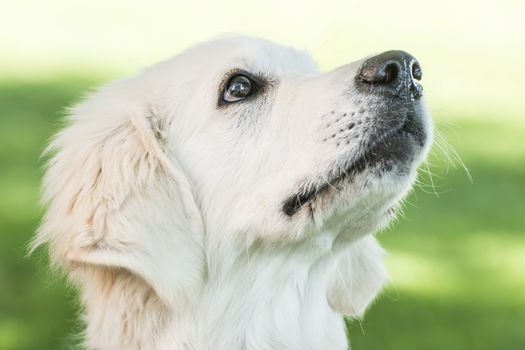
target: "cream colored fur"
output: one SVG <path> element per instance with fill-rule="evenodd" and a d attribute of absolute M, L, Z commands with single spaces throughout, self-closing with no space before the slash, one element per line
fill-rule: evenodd
<path fill-rule="evenodd" d="M 47 152 L 51 155 L 43 183 L 47 211 L 32 247 L 48 245 L 53 262 L 67 271 L 72 282 L 78 287 L 85 310 L 85 348 L 106 350 L 127 349 L 213 350 L 258 349 L 346 349 L 347 343 L 343 315 L 360 317 L 388 278 L 382 262 L 382 251 L 372 234 L 391 220 L 383 214 L 404 196 L 415 177 L 416 162 L 408 178 L 370 180 L 370 174 L 363 173 L 348 189 L 344 201 L 319 200 L 309 217 L 306 212 L 289 219 L 280 212 L 282 202 L 301 180 L 323 172 L 331 161 L 341 156 L 341 151 L 320 142 L 323 137 L 320 119 L 335 108 L 352 108 L 353 100 L 340 97 L 344 85 L 355 73 L 358 62 L 321 75 L 310 58 L 303 53 L 261 40 L 248 38 L 228 38 L 201 45 L 130 78 L 114 82 L 89 97 L 69 112 L 68 125 L 54 138 Z M 218 85 L 225 71 L 236 68 L 267 72 L 278 80 L 278 86 L 265 101 L 249 103 L 239 109 L 216 108 Z M 372 190 L 363 190 L 363 181 L 372 181 Z"/>

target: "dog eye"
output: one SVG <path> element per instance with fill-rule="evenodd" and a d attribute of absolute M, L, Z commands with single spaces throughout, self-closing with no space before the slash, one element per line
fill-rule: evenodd
<path fill-rule="evenodd" d="M 241 100 L 249 96 L 254 93 L 255 89 L 255 83 L 251 79 L 244 75 L 239 74 L 234 76 L 230 78 L 225 87 L 223 96 L 223 100 L 227 102 L 233 102 Z"/>

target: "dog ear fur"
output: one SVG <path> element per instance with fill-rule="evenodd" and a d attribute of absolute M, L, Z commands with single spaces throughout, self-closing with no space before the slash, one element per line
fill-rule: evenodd
<path fill-rule="evenodd" d="M 384 251 L 376 240 L 371 234 L 360 239 L 351 245 L 348 250 L 343 256 L 339 258 L 337 269 L 333 277 L 328 290 L 328 299 L 329 303 L 334 310 L 350 317 L 359 317 L 363 315 L 367 308 L 377 295 L 385 283 L 388 279 L 388 274 L 384 265 L 383 260 Z"/>
<path fill-rule="evenodd" d="M 99 268 L 126 271 L 143 279 L 166 305 L 175 308 L 185 305 L 196 295 L 204 277 L 203 223 L 191 184 L 173 158 L 169 156 L 163 146 L 168 121 L 155 108 L 155 104 L 139 84 L 134 84 L 132 78 L 114 83 L 94 94 L 83 103 L 73 109 L 68 121 L 69 125 L 54 138 L 47 151 L 53 154 L 47 165 L 43 186 L 43 196 L 47 209 L 31 250 L 47 243 L 53 263 L 66 268 L 74 279 L 85 268 Z"/>

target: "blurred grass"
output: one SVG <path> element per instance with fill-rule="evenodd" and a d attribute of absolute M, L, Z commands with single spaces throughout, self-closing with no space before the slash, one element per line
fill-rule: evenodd
<path fill-rule="evenodd" d="M 379 237 L 390 254 L 387 261 L 393 278 L 391 284 L 362 321 L 348 321 L 353 349 L 436 350 L 492 349 L 525 350 L 525 125 L 523 99 L 525 70 L 519 68 L 525 60 L 524 1 L 512 0 L 489 2 L 446 0 L 424 4 L 417 0 L 369 1 L 338 0 L 323 2 L 284 1 L 248 2 L 239 0 L 179 2 L 159 0 L 93 0 L 88 2 L 20 0 L 2 3 L 0 22 L 0 350 L 67 349 L 80 331 L 74 291 L 68 290 L 63 281 L 47 273 L 45 256 L 25 257 L 25 247 L 38 224 L 42 211 L 38 204 L 42 161 L 38 158 L 49 137 L 59 128 L 64 108 L 79 100 L 88 90 L 116 76 L 125 75 L 195 43 L 228 32 L 258 35 L 311 51 L 325 70 L 375 52 L 397 47 L 413 53 L 423 63 L 425 92 L 439 130 L 460 154 L 472 174 L 472 184 L 463 169 L 450 167 L 436 147 L 432 154 L 430 168 L 433 178 L 422 172 L 421 183 L 407 200 L 404 217 Z"/>

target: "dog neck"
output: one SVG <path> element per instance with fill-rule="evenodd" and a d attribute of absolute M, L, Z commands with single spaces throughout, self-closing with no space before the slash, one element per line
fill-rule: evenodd
<path fill-rule="evenodd" d="M 342 316 L 331 309 L 326 298 L 327 286 L 334 266 L 333 259 L 323 258 L 312 264 L 312 260 L 288 250 L 262 254 L 244 255 L 231 258 L 229 266 L 210 274 L 202 291 L 193 304 L 182 309 L 170 310 L 144 281 L 124 271 L 91 271 L 89 277 L 89 288 L 83 288 L 88 324 L 86 333 L 88 349 L 162 349 L 206 350 L 257 349 L 347 349 L 347 343 Z"/>
<path fill-rule="evenodd" d="M 346 349 L 346 337 L 342 317 L 331 309 L 326 298 L 331 269 L 334 268 L 333 259 L 317 259 L 315 263 L 304 254 L 286 249 L 282 250 L 273 250 L 270 254 L 268 249 L 260 249 L 261 253 L 247 254 L 237 257 L 230 267 L 211 275 L 192 321 L 198 322 L 198 333 L 199 345 L 196 349 L 320 349 L 329 346 L 330 349 Z"/>

